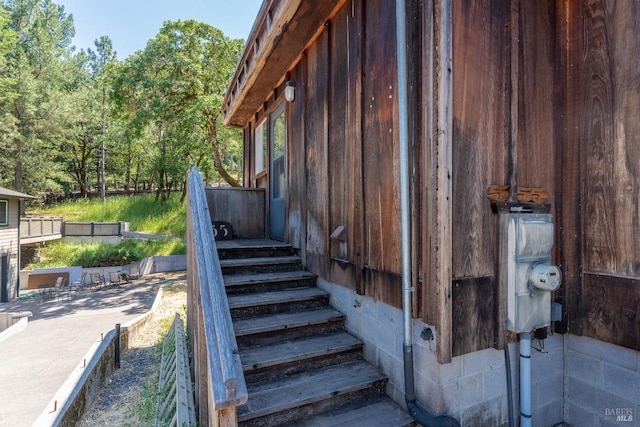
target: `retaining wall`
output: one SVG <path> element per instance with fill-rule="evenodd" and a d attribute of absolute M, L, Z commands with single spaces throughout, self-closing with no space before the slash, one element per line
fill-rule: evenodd
<path fill-rule="evenodd" d="M 111 330 L 94 344 L 51 400 L 34 424 L 34 426 L 73 426 L 91 406 L 101 389 L 115 368 L 115 331 Z M 159 305 L 162 295 L 162 287 L 158 293 L 150 311 L 127 324 L 121 325 L 120 334 L 121 356 L 129 349 L 129 340 L 135 336 L 152 318 Z"/>
<path fill-rule="evenodd" d="M 30 274 L 56 273 L 60 273 L 64 272 L 69 274 L 69 284 L 82 278 L 83 271 L 87 273 L 86 283 L 89 283 L 89 275 L 92 273 L 100 273 L 103 277 L 108 278 L 110 272 L 114 272 L 123 271 L 129 273 L 136 268 L 140 275 L 144 275 L 164 272 L 181 271 L 186 271 L 186 255 L 174 255 L 170 256 L 154 256 L 146 258 L 137 263 L 133 263 L 122 266 L 94 267 L 88 268 L 84 268 L 77 266 L 57 268 L 30 270 L 22 270 L 20 273 L 20 290 L 27 290 L 28 279 Z"/>

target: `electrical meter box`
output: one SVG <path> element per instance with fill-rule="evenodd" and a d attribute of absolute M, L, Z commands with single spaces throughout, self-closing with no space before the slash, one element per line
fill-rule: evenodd
<path fill-rule="evenodd" d="M 557 290 L 560 285 L 561 275 L 559 267 L 551 265 L 551 251 L 554 241 L 554 228 L 551 215 L 534 213 L 513 213 L 501 215 L 501 268 L 506 270 L 507 290 L 507 329 L 516 333 L 525 332 L 550 325 L 551 307 L 551 292 Z"/>

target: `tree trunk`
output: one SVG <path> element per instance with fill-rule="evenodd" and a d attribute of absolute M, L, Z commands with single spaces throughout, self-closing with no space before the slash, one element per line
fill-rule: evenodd
<path fill-rule="evenodd" d="M 14 170 L 15 190 L 21 192 L 23 191 L 23 178 L 22 155 L 22 142 L 19 137 L 14 139 L 16 146 L 15 166 Z"/>
<path fill-rule="evenodd" d="M 182 203 L 185 201 L 187 193 L 187 184 L 185 179 L 182 184 L 182 190 L 180 199 L 180 203 Z"/>
<path fill-rule="evenodd" d="M 213 152 L 214 158 L 214 167 L 218 172 L 222 179 L 224 179 L 230 186 L 235 187 L 241 187 L 238 181 L 230 175 L 224 168 L 221 155 L 217 137 L 217 116 L 212 115 L 210 119 L 207 124 L 207 128 Z"/>

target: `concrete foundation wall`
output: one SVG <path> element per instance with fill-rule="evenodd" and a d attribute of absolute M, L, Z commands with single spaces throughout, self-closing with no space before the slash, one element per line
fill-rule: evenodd
<path fill-rule="evenodd" d="M 640 426 L 640 352 L 586 337 L 567 335 L 566 341 L 565 406 L 565 421 L 574 426 Z"/>
<path fill-rule="evenodd" d="M 435 328 L 415 319 L 413 345 L 416 395 L 419 404 L 433 413 L 453 415 L 464 426 L 506 426 L 508 422 L 508 407 L 504 351 L 488 349 L 453 358 L 452 363 L 441 365 L 437 361 L 435 340 L 422 340 L 421 335 L 424 329 L 430 328 L 435 336 Z M 365 359 L 375 365 L 389 377 L 387 392 L 395 401 L 404 407 L 403 326 L 401 310 L 364 296 L 359 295 L 342 286 L 319 279 L 319 286 L 331 293 L 331 305 L 347 315 L 347 329 L 365 342 Z M 545 351 L 532 350 L 532 402 L 534 426 L 551 426 L 563 420 L 564 342 L 562 335 L 554 335 L 545 340 Z M 519 421 L 519 343 L 511 343 L 509 347 L 513 384 L 513 394 L 515 418 Z M 533 341 L 534 346 L 539 347 L 539 342 Z"/>

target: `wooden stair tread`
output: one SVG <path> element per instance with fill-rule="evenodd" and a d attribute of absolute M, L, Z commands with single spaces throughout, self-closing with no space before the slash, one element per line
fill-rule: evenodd
<path fill-rule="evenodd" d="M 234 295 L 228 297 L 230 309 L 235 309 L 260 306 L 283 303 L 306 301 L 328 296 L 327 292 L 319 288 L 295 288 L 286 290 Z"/>
<path fill-rule="evenodd" d="M 342 320 L 346 317 L 341 312 L 328 308 L 327 309 L 311 310 L 302 312 L 284 313 L 255 318 L 241 319 L 234 321 L 234 329 L 237 337 L 242 336 L 295 328 Z"/>
<path fill-rule="evenodd" d="M 314 279 L 318 277 L 316 275 L 307 271 L 294 271 L 292 272 L 279 272 L 250 274 L 239 274 L 225 275 L 224 278 L 225 286 L 233 286 L 266 283 L 277 281 L 281 282 L 301 280 L 302 279 Z"/>
<path fill-rule="evenodd" d="M 325 356 L 337 353 L 361 348 L 363 342 L 346 332 L 339 332 L 339 333 L 309 337 L 271 345 L 249 348 L 240 351 L 240 356 L 243 366 L 245 372 L 257 369 L 281 365 L 294 362 L 299 360 Z"/>
<path fill-rule="evenodd" d="M 334 414 L 320 414 L 315 416 L 300 423 L 293 424 L 294 427 L 367 427 L 373 426 L 396 427 L 412 426 L 416 423 L 407 412 L 389 398 L 385 397 L 378 401 L 374 402 Z"/>
<path fill-rule="evenodd" d="M 251 385 L 247 385 L 249 396 L 247 403 L 238 407 L 238 421 L 244 421 L 295 408 L 344 394 L 368 388 L 377 382 L 386 380 L 386 377 L 370 364 L 363 361 L 358 361 L 316 370 L 308 371 L 274 380 Z"/>
<path fill-rule="evenodd" d="M 241 249 L 268 249 L 293 248 L 290 244 L 267 239 L 236 239 L 232 240 L 226 240 L 216 241 L 216 245 L 217 249 L 222 251 L 226 250 Z"/>
<path fill-rule="evenodd" d="M 276 265 L 296 263 L 301 263 L 301 258 L 298 256 L 277 256 L 273 257 L 244 258 L 234 259 L 224 259 L 219 261 L 222 268 L 229 267 L 248 267 L 255 266 Z"/>

